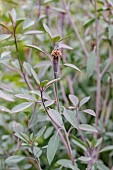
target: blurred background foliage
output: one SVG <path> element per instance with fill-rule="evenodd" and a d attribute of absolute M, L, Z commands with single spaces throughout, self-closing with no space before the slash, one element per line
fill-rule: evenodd
<path fill-rule="evenodd" d="M 39 148 L 42 148 L 42 153 L 40 159 L 42 169 L 47 170 L 70 169 L 65 167 L 66 163 L 57 163 L 58 160 L 63 159 L 69 159 L 64 147 L 60 141 L 60 143 L 54 159 L 49 166 L 46 155 L 46 149 L 49 139 L 54 133 L 54 129 L 47 117 L 43 109 L 40 108 L 40 104 L 37 105 L 33 103 L 32 107 L 27 108 L 17 113 L 10 113 L 11 109 L 23 102 L 26 102 L 25 95 L 31 95 L 26 97 L 28 102 L 36 99 L 40 101 L 39 89 L 35 81 L 32 76 L 29 76 L 29 67 L 28 63 L 33 67 L 37 74 L 40 81 L 47 80 L 49 81 L 53 79 L 51 58 L 51 53 L 54 48 L 55 44 L 45 29 L 43 23 L 45 23 L 53 34 L 53 37 L 60 36 L 60 38 L 67 37 L 62 41 L 63 47 L 61 50 L 62 54 L 60 61 L 60 69 L 59 76 L 61 79 L 58 84 L 60 105 L 68 109 L 73 105 L 69 99 L 69 94 L 74 94 L 80 100 L 86 97 L 90 96 L 90 100 L 82 107 L 82 111 L 87 108 L 96 111 L 96 98 L 97 86 L 96 61 L 95 48 L 96 42 L 95 19 L 95 9 L 93 0 L 75 0 L 68 1 L 71 16 L 69 17 L 67 10 L 66 12 L 64 1 L 52 0 L 4 0 L 0 2 L 0 29 L 0 107 L 0 169 L 3 170 L 25 170 L 23 169 L 33 170 L 37 169 L 35 161 L 31 159 L 32 153 L 27 146 L 21 146 L 20 140 L 14 135 L 15 133 L 24 132 L 32 139 L 32 134 L 35 136 L 41 128 L 46 125 L 46 129 L 44 133 L 37 141 Z M 113 43 L 112 39 L 113 33 L 113 0 L 98 0 L 97 2 L 99 25 L 99 43 L 100 61 L 99 65 L 101 73 L 103 73 L 101 81 L 101 101 L 98 122 L 99 139 L 102 137 L 101 149 L 106 146 L 112 146 L 113 140 L 113 70 Z M 23 65 L 23 69 L 30 82 L 32 88 L 29 90 L 23 78 L 18 61 L 18 55 L 15 46 L 15 41 L 14 37 L 11 33 L 13 29 L 9 15 L 12 9 L 15 9 L 17 17 L 18 23 L 16 30 L 16 35 L 20 58 Z M 103 170 L 108 170 L 113 168 L 113 147 L 108 148 L 107 152 L 100 153 L 98 156 L 98 164 L 91 168 Z M 8 165 L 5 163 L 5 159 L 12 155 L 21 155 L 29 158 L 18 162 L 17 164 Z M 95 125 L 95 118 L 81 111 L 80 114 L 80 119 L 81 123 Z M 92 149 L 96 139 L 93 134 L 89 134 L 86 130 L 84 133 L 87 143 L 83 145 L 86 145 Z M 70 141 L 72 145 L 73 153 L 76 158 L 84 155 L 84 151 L 72 142 L 72 138 L 70 136 Z M 87 160 L 84 164 L 81 160 L 77 160 L 78 168 L 81 170 L 85 170 L 87 166 Z M 76 65 L 81 71 L 81 73 L 69 67 L 64 66 L 63 63 L 70 63 Z M 53 88 L 51 85 L 46 92 L 52 101 L 54 98 Z M 75 30 L 77 29 L 79 35 L 87 50 L 88 56 L 84 52 Z M 71 134 L 81 140 L 79 132 L 75 129 L 72 129 Z M 64 119 L 66 129 L 70 129 L 70 124 Z M 35 48 L 29 48 L 28 44 L 38 46 L 39 50 Z M 18 94 L 23 94 L 24 97 L 14 96 Z M 50 108 L 55 108 L 54 104 L 50 104 Z M 36 109 L 35 115 L 33 115 L 34 109 L 35 107 Z M 76 28 L 73 29 L 73 22 Z M 15 13 L 11 13 L 14 17 Z M 35 99 L 30 99 L 31 96 Z M 45 52 L 41 52 L 42 49 Z"/>

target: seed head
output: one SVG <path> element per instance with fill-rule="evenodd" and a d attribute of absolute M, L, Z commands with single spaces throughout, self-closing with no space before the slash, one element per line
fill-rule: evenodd
<path fill-rule="evenodd" d="M 61 57 L 61 51 L 58 49 L 54 49 L 51 54 L 52 56 L 52 57 L 56 58 L 59 57 L 57 58 Z"/>

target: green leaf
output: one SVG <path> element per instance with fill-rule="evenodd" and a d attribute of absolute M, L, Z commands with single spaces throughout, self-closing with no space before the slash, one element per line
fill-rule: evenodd
<path fill-rule="evenodd" d="M 49 115 L 56 124 L 61 127 L 63 126 L 63 123 L 61 115 L 58 111 L 51 109 L 48 110 Z"/>
<path fill-rule="evenodd" d="M 67 120 L 68 121 L 69 121 L 71 125 L 77 129 L 78 129 L 78 124 L 76 116 L 73 112 L 64 108 L 63 114 L 64 116 Z"/>
<path fill-rule="evenodd" d="M 55 134 L 50 138 L 47 148 L 47 158 L 50 165 L 52 161 L 53 160 L 55 155 L 58 148 L 59 142 L 59 137 L 57 132 L 56 134 Z"/>
<path fill-rule="evenodd" d="M 87 97 L 86 97 L 81 100 L 79 106 L 80 107 L 89 101 L 90 97 L 91 96 Z"/>
<path fill-rule="evenodd" d="M 0 25 L 5 28 L 9 30 L 9 28 L 7 26 L 0 22 Z"/>
<path fill-rule="evenodd" d="M 15 133 L 14 135 L 25 142 L 28 143 L 29 139 L 27 135 L 25 133 L 21 132 L 19 133 Z"/>
<path fill-rule="evenodd" d="M 86 113 L 87 113 L 93 116 L 96 116 L 96 114 L 93 110 L 89 109 L 85 109 L 85 110 L 82 111 Z"/>
<path fill-rule="evenodd" d="M 36 137 L 35 141 L 36 140 L 37 140 L 42 136 L 46 129 L 46 126 L 45 126 L 43 127 L 39 130 L 39 132 L 35 135 Z"/>
<path fill-rule="evenodd" d="M 94 147 L 98 147 L 102 142 L 103 138 L 102 137 L 100 138 L 96 141 L 96 143 Z"/>
<path fill-rule="evenodd" d="M 56 36 L 52 38 L 52 42 L 54 43 L 58 42 L 59 39 L 60 41 L 60 36 Z"/>
<path fill-rule="evenodd" d="M 25 21 L 25 18 L 21 18 L 17 19 L 16 23 L 16 27 L 20 25 L 21 23 Z"/>
<path fill-rule="evenodd" d="M 24 130 L 23 126 L 19 123 L 15 121 L 14 121 L 12 125 L 13 129 L 14 132 L 19 133 L 19 132 L 23 132 Z"/>
<path fill-rule="evenodd" d="M 74 166 L 71 164 L 69 164 L 69 167 L 73 170 L 80 170 L 78 167 Z"/>
<path fill-rule="evenodd" d="M 67 63 L 63 65 L 66 66 L 67 66 L 72 68 L 80 72 L 81 72 L 79 68 L 72 64 Z"/>
<path fill-rule="evenodd" d="M 81 148 L 82 150 L 87 151 L 87 148 L 86 147 L 81 140 L 80 140 L 74 136 L 73 137 L 72 142 L 77 146 Z"/>
<path fill-rule="evenodd" d="M 24 61 L 23 66 L 28 75 L 31 76 L 32 75 L 31 71 L 31 67 L 32 68 L 30 64 L 26 62 L 25 63 Z"/>
<path fill-rule="evenodd" d="M 20 112 L 26 109 L 32 105 L 34 103 L 32 102 L 25 102 L 23 103 L 22 103 L 14 107 L 11 111 L 11 113 L 15 113 Z"/>
<path fill-rule="evenodd" d="M 31 30 L 26 32 L 25 31 L 24 35 L 29 35 L 38 34 L 42 34 L 43 32 L 44 31 L 36 30 Z"/>
<path fill-rule="evenodd" d="M 110 146 L 107 146 L 100 150 L 100 153 L 109 151 L 113 151 L 113 145 L 108 145 Z"/>
<path fill-rule="evenodd" d="M 88 57 L 87 64 L 86 72 L 88 79 L 91 75 L 92 76 L 93 73 L 96 67 L 96 58 L 95 51 L 92 51 L 90 54 L 89 59 Z"/>
<path fill-rule="evenodd" d="M 79 127 L 79 129 L 85 131 L 98 133 L 97 129 L 94 127 L 90 125 L 86 124 L 80 124 Z"/>
<path fill-rule="evenodd" d="M 50 81 L 46 84 L 46 88 L 47 88 L 53 84 L 54 83 L 60 80 L 60 78 L 55 79 Z"/>
<path fill-rule="evenodd" d="M 23 24 L 23 28 L 24 30 L 34 25 L 36 23 L 31 19 L 26 19 Z"/>
<path fill-rule="evenodd" d="M 40 82 L 38 77 L 36 73 L 33 68 L 31 68 L 31 72 L 34 78 L 38 85 L 40 85 Z"/>
<path fill-rule="evenodd" d="M 108 28 L 108 38 L 111 39 L 113 35 L 113 25 L 110 25 Z"/>
<path fill-rule="evenodd" d="M 82 156 L 77 159 L 84 162 L 88 162 L 93 158 L 89 157 L 86 157 Z"/>
<path fill-rule="evenodd" d="M 11 34 L 4 34 L 0 35 L 0 41 L 5 40 L 11 37 Z"/>
<path fill-rule="evenodd" d="M 46 86 L 48 82 L 48 80 L 45 80 L 40 83 L 40 87 L 42 88 Z"/>
<path fill-rule="evenodd" d="M 26 46 L 34 49 L 44 53 L 44 52 L 41 48 L 34 45 L 27 44 Z"/>
<path fill-rule="evenodd" d="M 93 19 L 87 19 L 89 20 L 85 21 L 83 25 L 85 29 L 92 25 L 94 23 L 95 19 L 96 18 L 91 18 Z"/>
<path fill-rule="evenodd" d="M 70 100 L 76 108 L 77 104 L 78 106 L 79 101 L 78 97 L 74 96 L 76 95 L 70 94 L 69 97 Z"/>
<path fill-rule="evenodd" d="M 9 157 L 5 160 L 6 165 L 7 164 L 16 164 L 25 159 L 25 157 L 23 156 L 18 155 L 14 155 Z"/>

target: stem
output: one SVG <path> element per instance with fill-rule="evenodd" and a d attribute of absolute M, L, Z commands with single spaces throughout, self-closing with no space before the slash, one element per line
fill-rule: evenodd
<path fill-rule="evenodd" d="M 18 47 L 16 36 L 16 28 L 14 27 L 13 26 L 14 30 L 14 35 L 13 33 L 14 37 L 15 45 L 16 50 L 19 63 L 20 69 L 21 71 L 26 84 L 27 84 L 27 85 L 30 91 L 31 90 L 33 89 L 32 86 L 26 78 L 23 68 L 22 63 L 21 61 L 19 52 Z"/>
<path fill-rule="evenodd" d="M 35 161 L 36 161 L 37 168 L 38 170 L 42 170 L 39 159 L 37 158 L 33 151 L 33 146 L 34 148 L 33 144 L 31 148 Z"/>
<path fill-rule="evenodd" d="M 59 100 L 58 93 L 58 89 L 57 82 L 55 82 L 54 86 L 55 90 L 55 94 L 57 103 L 58 112 L 60 112 Z M 57 79 L 57 74 L 58 73 L 54 72 L 54 78 Z"/>
<path fill-rule="evenodd" d="M 96 68 L 97 78 L 97 86 L 96 101 L 96 117 L 95 122 L 97 128 L 98 125 L 98 121 L 100 109 L 100 104 L 101 90 L 101 82 L 100 67 L 100 63 L 99 48 L 99 34 L 98 36 L 99 31 L 98 18 L 97 5 L 97 1 L 95 0 L 95 11 L 96 25 L 95 30 L 96 28 L 96 50 L 97 64 L 97 68 L 96 66 L 97 70 Z M 95 134 L 96 139 L 97 138 L 97 134 Z"/>

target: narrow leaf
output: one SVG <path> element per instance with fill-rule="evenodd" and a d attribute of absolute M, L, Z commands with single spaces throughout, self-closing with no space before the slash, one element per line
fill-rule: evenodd
<path fill-rule="evenodd" d="M 67 63 L 63 65 L 66 66 L 67 66 L 76 70 L 80 72 L 81 72 L 79 68 L 72 64 Z"/>
<path fill-rule="evenodd" d="M 86 157 L 82 156 L 77 159 L 84 162 L 88 162 L 93 158 L 89 157 Z"/>
<path fill-rule="evenodd" d="M 55 134 L 50 138 L 47 148 L 47 158 L 50 165 L 52 161 L 53 160 L 55 155 L 58 148 L 59 142 L 59 137 L 57 132 L 56 134 Z"/>
<path fill-rule="evenodd" d="M 98 133 L 97 129 L 94 127 L 90 125 L 86 124 L 80 124 L 79 127 L 80 130 L 84 130 L 85 131 Z"/>
<path fill-rule="evenodd" d="M 44 52 L 41 48 L 34 45 L 27 44 L 26 46 L 34 49 L 40 51 L 44 53 Z"/>
<path fill-rule="evenodd" d="M 85 109 L 87 110 L 83 110 L 83 112 L 87 113 L 93 116 L 96 116 L 96 114 L 93 110 L 89 109 Z"/>
<path fill-rule="evenodd" d="M 113 151 L 113 145 L 108 145 L 110 146 L 107 146 L 100 150 L 100 154 L 102 152 Z"/>
<path fill-rule="evenodd" d="M 16 164 L 25 159 L 25 157 L 24 156 L 14 155 L 9 157 L 5 160 L 6 165 L 7 164 Z"/>
<path fill-rule="evenodd" d="M 60 78 L 56 79 L 50 81 L 46 84 L 46 88 L 47 88 L 53 84 L 54 83 L 60 80 Z"/>
<path fill-rule="evenodd" d="M 80 103 L 79 107 L 80 107 L 85 104 L 85 103 L 89 101 L 90 97 L 91 96 L 87 97 L 86 97 L 81 100 Z"/>
<path fill-rule="evenodd" d="M 36 73 L 32 67 L 31 70 L 31 71 L 34 78 L 38 85 L 40 85 L 40 82 L 38 77 Z"/>
<path fill-rule="evenodd" d="M 68 121 L 69 121 L 71 125 L 77 129 L 78 129 L 78 124 L 76 116 L 73 112 L 64 108 L 63 114 L 64 116 L 67 120 Z"/>
<path fill-rule="evenodd" d="M 26 109 L 32 105 L 34 103 L 32 102 L 25 102 L 23 103 L 22 103 L 14 107 L 11 111 L 11 113 L 15 113 L 20 112 Z"/>
<path fill-rule="evenodd" d="M 70 101 L 71 101 L 76 108 L 77 104 L 78 106 L 79 100 L 75 95 L 71 94 L 69 96 Z"/>
<path fill-rule="evenodd" d="M 4 34 L 0 35 L 0 41 L 5 40 L 11 37 L 11 34 Z"/>

